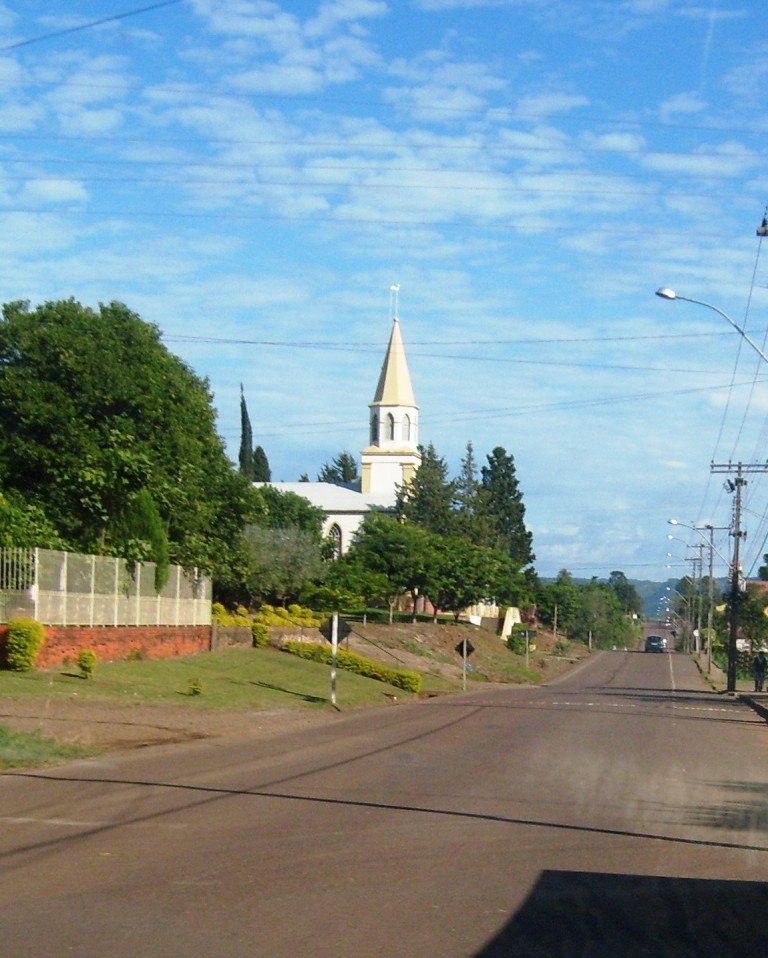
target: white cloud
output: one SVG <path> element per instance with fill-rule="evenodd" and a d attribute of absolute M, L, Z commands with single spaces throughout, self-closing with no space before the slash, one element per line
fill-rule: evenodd
<path fill-rule="evenodd" d="M 702 113 L 707 107 L 707 103 L 697 94 L 688 92 L 680 93 L 668 98 L 659 105 L 659 116 L 666 121 L 681 115 L 689 115 Z"/>
<path fill-rule="evenodd" d="M 84 201 L 88 199 L 88 194 L 83 185 L 79 183 L 65 180 L 52 179 L 40 179 L 26 183 L 20 196 L 21 202 L 44 203 L 53 203 L 79 201 Z"/>
<path fill-rule="evenodd" d="M 308 21 L 306 25 L 306 32 L 308 36 L 325 36 L 333 32 L 335 28 L 362 20 L 386 16 L 389 12 L 388 4 L 379 0 L 328 0 L 320 5 L 317 17 Z"/>
<path fill-rule="evenodd" d="M 545 117 L 554 114 L 567 113 L 579 107 L 588 105 L 588 99 L 582 95 L 576 95 L 564 92 L 553 91 L 524 96 L 518 99 L 515 111 L 521 116 Z"/>

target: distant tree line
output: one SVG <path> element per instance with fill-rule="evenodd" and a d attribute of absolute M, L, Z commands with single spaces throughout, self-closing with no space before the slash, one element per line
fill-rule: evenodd
<path fill-rule="evenodd" d="M 623 572 L 613 571 L 605 582 L 594 577 L 589 583 L 577 583 L 568 570 L 561 570 L 554 581 L 538 585 L 536 589 L 537 617 L 540 622 L 572 640 L 587 643 L 591 640 L 594 648 L 633 648 L 638 635 L 637 620 L 642 616 L 642 600 L 634 586 L 629 582 Z"/>

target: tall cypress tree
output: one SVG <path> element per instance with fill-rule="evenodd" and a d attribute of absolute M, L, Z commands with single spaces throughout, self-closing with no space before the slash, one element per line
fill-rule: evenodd
<path fill-rule="evenodd" d="M 514 458 L 501 447 L 497 447 L 487 456 L 488 464 L 481 469 L 482 496 L 481 501 L 483 513 L 491 520 L 495 541 L 494 545 L 508 554 L 515 564 L 521 569 L 529 565 L 535 558 L 532 549 L 532 536 L 525 525 L 525 511 L 515 469 Z"/>
<path fill-rule="evenodd" d="M 240 401 L 241 425 L 241 437 L 239 453 L 239 470 L 242 475 L 250 481 L 254 481 L 254 459 L 252 430 L 244 394 L 243 386 L 241 382 L 240 387 L 241 394 Z"/>

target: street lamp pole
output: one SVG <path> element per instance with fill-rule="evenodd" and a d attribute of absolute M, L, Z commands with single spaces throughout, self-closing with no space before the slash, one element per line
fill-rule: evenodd
<path fill-rule="evenodd" d="M 736 692 L 737 644 L 741 598 L 740 581 L 740 540 L 747 534 L 740 529 L 741 499 L 742 489 L 747 481 L 743 476 L 744 471 L 768 471 L 768 464 L 757 464 L 752 467 L 746 467 L 740 462 L 737 468 L 737 478 L 729 483 L 730 491 L 735 492 L 734 515 L 731 534 L 734 538 L 733 559 L 731 570 L 730 605 L 730 620 L 728 650 L 727 692 Z M 680 295 L 668 287 L 661 287 L 656 290 L 656 295 L 667 300 L 681 300 L 703 306 L 715 312 L 727 321 L 759 356 L 764 362 L 768 363 L 768 356 L 747 334 L 744 329 L 731 319 L 724 311 L 709 303 Z M 711 472 L 734 471 L 731 462 L 724 466 L 712 463 Z"/>
<path fill-rule="evenodd" d="M 727 315 L 724 311 L 709 303 L 680 295 L 674 290 L 667 287 L 662 287 L 656 290 L 656 295 L 662 298 L 670 300 L 679 300 L 703 306 L 714 311 L 726 320 L 740 335 L 757 354 L 768 364 L 768 357 L 764 352 L 732 318 Z"/>

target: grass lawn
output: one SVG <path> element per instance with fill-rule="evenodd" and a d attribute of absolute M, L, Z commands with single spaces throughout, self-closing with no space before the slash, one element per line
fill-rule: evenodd
<path fill-rule="evenodd" d="M 124 704 L 135 702 L 144 704 L 161 703 L 205 709 L 325 708 L 330 703 L 330 671 L 329 666 L 308 661 L 271 649 L 227 649 L 225 651 L 158 660 L 135 660 L 98 664 L 91 679 L 82 679 L 74 666 L 20 673 L 0 671 L 0 697 L 19 699 L 30 697 L 49 699 L 112 700 Z M 389 693 L 405 699 L 409 694 L 388 684 L 337 670 L 337 702 L 340 707 L 351 708 L 384 703 Z M 190 693 L 191 682 L 200 682 L 203 691 L 196 695 Z"/>
<path fill-rule="evenodd" d="M 0 726 L 0 769 L 35 767 L 91 756 L 95 751 L 78 745 L 61 743 L 36 733 L 15 732 Z"/>
<path fill-rule="evenodd" d="M 55 701 L 112 702 L 123 705 L 175 705 L 195 710 L 270 709 L 330 709 L 330 667 L 271 649 L 247 648 L 158 660 L 135 660 L 98 664 L 91 679 L 82 678 L 74 666 L 53 668 L 45 671 L 13 672 L 0 670 L 0 697 L 17 701 L 37 699 L 55 705 Z M 35 733 L 15 732 L 0 725 L 0 769 L 41 766 L 95 754 L 80 746 L 63 744 Z M 388 695 L 403 699 L 413 697 L 402 690 L 375 680 L 337 670 L 337 705 L 344 709 L 386 704 Z M 191 694 L 192 683 L 201 689 L 200 694 Z"/>

